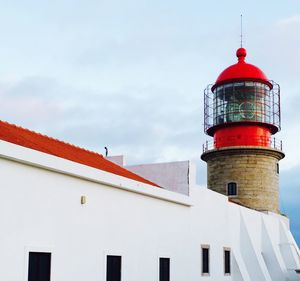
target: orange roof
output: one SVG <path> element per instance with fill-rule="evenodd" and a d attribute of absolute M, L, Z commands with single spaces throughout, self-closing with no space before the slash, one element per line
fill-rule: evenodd
<path fill-rule="evenodd" d="M 102 155 L 61 141 L 17 126 L 0 120 L 0 140 L 8 142 L 45 153 L 69 160 L 75 162 L 101 170 L 121 176 L 144 183 L 159 187 L 159 186 L 152 182 L 106 159 Z"/>

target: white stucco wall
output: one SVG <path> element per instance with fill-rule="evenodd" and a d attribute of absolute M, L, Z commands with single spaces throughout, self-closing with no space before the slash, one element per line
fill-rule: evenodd
<path fill-rule="evenodd" d="M 27 280 L 28 251 L 50 251 L 52 255 L 51 280 L 60 281 L 70 280 L 75 281 L 105 281 L 105 258 L 107 254 L 122 254 L 122 281 L 148 281 L 158 280 L 158 257 L 167 257 L 171 259 L 171 281 L 216 280 L 274 280 L 269 276 L 289 277 L 291 281 L 300 279 L 292 270 L 299 266 L 299 251 L 286 225 L 285 218 L 274 215 L 260 213 L 228 202 L 227 198 L 209 190 L 192 187 L 190 197 L 160 189 L 58 158 L 0 141 L 0 188 L 2 199 L 0 206 L 1 221 L 0 242 L 1 246 L 0 257 L 0 279 L 6 281 Z M 201 244 L 210 245 L 210 277 L 201 276 Z M 232 276 L 223 276 L 223 247 L 229 247 L 232 251 Z M 85 205 L 80 205 L 80 198 L 83 194 L 88 199 Z M 265 244 L 266 236 L 270 241 Z"/>
<path fill-rule="evenodd" d="M 127 169 L 139 175 L 156 183 L 165 189 L 179 193 L 189 195 L 189 188 L 191 185 L 195 185 L 195 178 L 196 178 L 194 173 L 195 169 L 194 165 L 189 161 L 175 161 L 177 162 L 159 163 L 147 164 L 131 165 L 124 167 Z"/>

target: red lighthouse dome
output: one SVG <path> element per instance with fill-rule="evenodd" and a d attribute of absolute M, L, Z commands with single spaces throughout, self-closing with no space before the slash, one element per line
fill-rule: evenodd
<path fill-rule="evenodd" d="M 205 90 L 205 130 L 207 134 L 214 137 L 214 147 L 217 148 L 235 146 L 269 146 L 271 142 L 271 135 L 276 133 L 280 128 L 280 108 L 279 85 L 269 80 L 262 70 L 254 65 L 245 62 L 247 53 L 245 48 L 239 48 L 236 53 L 238 59 L 237 63 L 230 66 L 221 72 L 214 84 Z"/>
<path fill-rule="evenodd" d="M 234 81 L 255 81 L 263 83 L 267 85 L 272 89 L 273 86 L 269 81 L 267 77 L 262 70 L 254 65 L 245 62 L 245 60 L 247 53 L 245 48 L 240 48 L 236 51 L 236 55 L 238 59 L 237 63 L 230 66 L 223 71 L 221 73 L 218 77 L 213 87 L 212 86 L 212 91 L 216 87 L 223 84 Z"/>

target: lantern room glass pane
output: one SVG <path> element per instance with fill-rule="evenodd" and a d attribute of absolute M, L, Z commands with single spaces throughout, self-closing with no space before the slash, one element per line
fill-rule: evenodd
<path fill-rule="evenodd" d="M 270 90 L 267 85 L 257 82 L 240 82 L 236 83 L 230 83 L 217 87 L 214 91 L 213 125 L 218 125 L 227 122 L 254 121 L 259 122 L 270 123 L 271 109 Z"/>

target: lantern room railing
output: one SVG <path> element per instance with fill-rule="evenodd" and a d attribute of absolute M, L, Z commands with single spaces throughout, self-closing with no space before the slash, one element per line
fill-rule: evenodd
<path fill-rule="evenodd" d="M 269 138 L 266 144 L 266 140 L 262 140 L 261 138 L 255 138 L 255 142 L 259 144 L 257 145 L 263 147 L 268 147 L 274 149 L 282 151 L 283 150 L 282 141 L 275 138 Z M 206 141 L 202 146 L 203 153 L 210 150 L 217 149 L 218 147 L 218 146 L 214 140 L 210 140 L 212 141 Z M 253 138 L 249 138 L 249 143 L 252 143 L 254 139 Z M 261 142 L 261 143 L 258 142 L 262 141 Z M 244 145 L 247 146 L 247 144 Z"/>
<path fill-rule="evenodd" d="M 269 125 L 275 129 L 274 131 L 280 131 L 280 88 L 278 84 L 273 81 L 268 81 L 273 85 L 272 89 L 267 85 L 260 82 L 244 81 L 240 82 L 229 83 L 216 87 L 212 92 L 212 85 L 208 85 L 204 92 L 204 129 L 206 133 L 212 128 L 226 123 L 243 122 L 254 122 Z"/>

